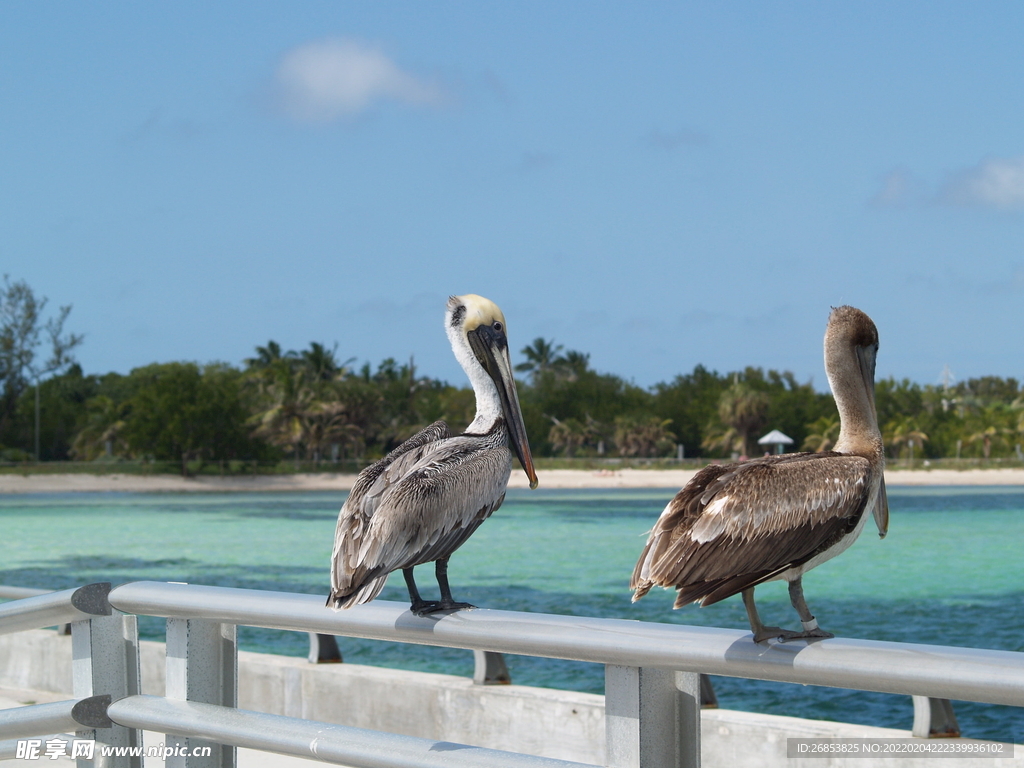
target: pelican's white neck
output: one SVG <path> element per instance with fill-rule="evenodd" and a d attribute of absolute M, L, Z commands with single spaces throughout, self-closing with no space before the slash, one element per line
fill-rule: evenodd
<path fill-rule="evenodd" d="M 497 420 L 503 417 L 503 411 L 497 387 L 473 353 L 461 324 L 451 325 L 450 312 L 446 317 L 446 331 L 456 358 L 469 378 L 475 394 L 476 402 L 476 416 L 465 431 L 471 433 L 486 433 L 492 428 Z"/>

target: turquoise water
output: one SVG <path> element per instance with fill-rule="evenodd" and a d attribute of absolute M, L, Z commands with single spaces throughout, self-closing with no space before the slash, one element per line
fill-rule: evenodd
<path fill-rule="evenodd" d="M 333 493 L 243 494 L 110 494 L 0 496 L 0 584 L 64 589 L 93 581 L 165 580 L 326 595 L 333 528 L 344 495 Z M 1024 488 L 891 488 L 889 494 L 892 515 L 889 537 L 879 542 L 870 523 L 854 547 L 804 578 L 807 600 L 824 627 L 840 636 L 1024 651 Z M 505 504 L 452 559 L 449 571 L 455 598 L 491 608 L 749 628 L 738 596 L 706 609 L 671 610 L 673 592 L 656 590 L 633 606 L 627 583 L 647 531 L 672 493 L 664 490 L 566 491 L 510 491 Z M 904 728 L 913 722 L 909 697 L 715 677 L 721 707 Z M 466 675 L 473 673 L 470 652 L 342 638 L 339 642 L 346 661 Z M 513 656 L 508 661 L 515 683 L 602 692 L 604 671 L 597 665 Z M 958 702 L 955 707 L 964 735 L 1024 743 L 1024 709 Z M 305 656 L 305 635 L 241 627 L 242 648 Z M 764 619 L 787 626 L 797 625 L 783 583 L 758 587 L 758 602 Z M 382 599 L 408 600 L 400 574 L 392 575 Z M 436 590 L 430 566 L 416 570 L 425 596 Z M 142 619 L 143 636 L 160 638 L 163 626 L 157 619 Z"/>

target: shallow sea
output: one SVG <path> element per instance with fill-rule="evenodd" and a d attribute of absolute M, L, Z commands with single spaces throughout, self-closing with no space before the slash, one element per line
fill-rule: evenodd
<path fill-rule="evenodd" d="M 58 589 L 96 581 L 162 580 L 326 595 L 334 524 L 343 493 L 190 494 L 132 494 L 0 495 L 0 584 Z M 823 627 L 840 636 L 1024 651 L 1024 488 L 893 488 L 889 489 L 891 528 L 886 540 L 878 540 L 871 521 L 854 547 L 804 577 L 805 595 Z M 707 608 L 671 609 L 673 593 L 657 590 L 632 605 L 627 583 L 645 535 L 673 492 L 664 490 L 546 490 L 510 491 L 503 507 L 451 559 L 449 574 L 455 598 L 488 608 L 633 619 L 749 629 L 739 596 Z M 721 707 L 909 729 L 914 718 L 910 697 L 717 677 L 713 679 Z M 473 655 L 468 651 L 339 638 L 345 661 L 471 676 Z M 598 665 L 523 657 L 507 658 L 514 683 L 602 693 L 604 672 Z M 1024 709 L 956 702 L 955 708 L 964 736 L 1024 743 Z M 307 653 L 306 635 L 240 627 L 242 649 L 298 655 Z M 796 627 L 784 583 L 758 586 L 758 604 L 765 621 Z M 401 574 L 394 574 L 380 599 L 408 600 Z M 430 566 L 416 569 L 423 596 L 437 593 Z M 162 622 L 144 618 L 139 625 L 145 638 L 162 638 Z"/>

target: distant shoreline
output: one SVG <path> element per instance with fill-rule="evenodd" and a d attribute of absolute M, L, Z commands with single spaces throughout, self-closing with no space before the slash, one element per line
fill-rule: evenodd
<path fill-rule="evenodd" d="M 94 492 L 230 492 L 349 491 L 356 475 L 330 473 L 278 475 L 234 476 L 202 476 L 186 479 L 176 475 L 76 474 L 0 474 L 0 494 Z M 697 470 L 659 470 L 624 469 L 620 470 L 542 470 L 538 472 L 541 488 L 554 489 L 655 488 L 678 489 L 691 479 Z M 886 472 L 886 482 L 889 487 L 906 486 L 1024 486 L 1024 469 L 995 469 L 953 470 L 936 469 L 932 470 L 899 470 Z M 510 488 L 528 488 L 527 479 L 521 471 L 514 471 L 509 484 Z"/>

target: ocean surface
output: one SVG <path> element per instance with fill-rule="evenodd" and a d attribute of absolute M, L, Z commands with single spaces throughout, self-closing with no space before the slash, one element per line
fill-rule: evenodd
<path fill-rule="evenodd" d="M 0 496 L 0 584 L 58 589 L 99 581 L 161 580 L 326 595 L 335 521 L 344 493 L 240 494 L 85 494 Z M 804 577 L 805 596 L 823 627 L 839 636 L 1024 651 L 1024 488 L 942 488 L 889 488 L 891 524 L 888 538 L 879 541 L 871 520 L 853 548 Z M 631 605 L 628 579 L 651 526 L 673 492 L 664 490 L 546 490 L 509 492 L 504 506 L 451 558 L 449 573 L 455 599 L 490 608 L 750 629 L 739 596 L 707 608 L 670 609 L 674 593 L 658 589 Z M 725 708 L 909 729 L 914 716 L 910 697 L 713 677 L 719 704 Z M 471 676 L 471 652 L 339 637 L 339 645 L 347 662 Z M 514 683 L 603 693 L 603 670 L 599 665 L 524 657 L 507 658 Z M 955 708 L 964 736 L 1024 743 L 1024 709 L 956 701 Z M 242 649 L 305 656 L 308 644 L 304 634 L 240 627 Z M 784 583 L 758 586 L 758 605 L 766 622 L 797 628 Z M 394 573 L 380 599 L 408 601 L 401 575 Z M 423 596 L 437 595 L 431 566 L 416 569 Z M 144 617 L 139 624 L 144 637 L 162 640 L 162 621 Z"/>

